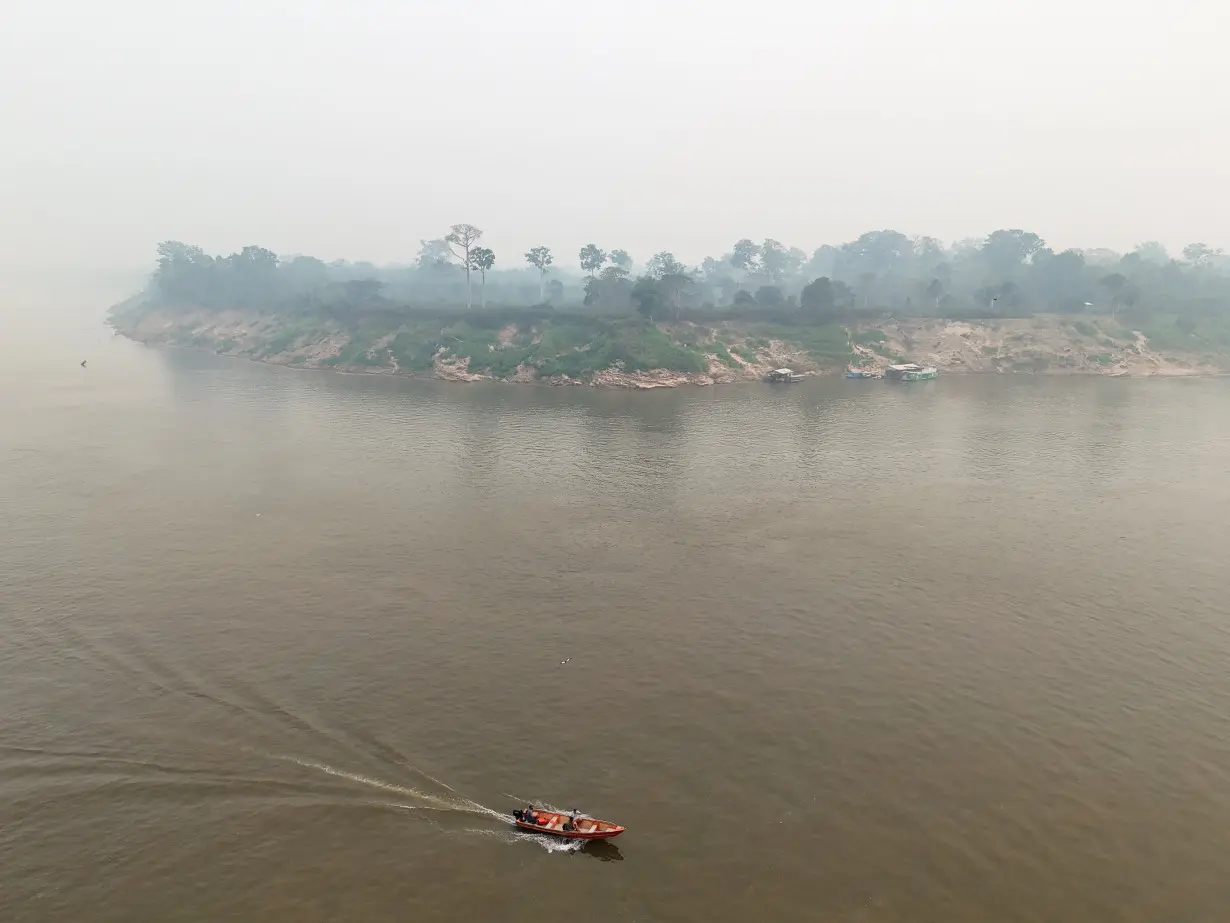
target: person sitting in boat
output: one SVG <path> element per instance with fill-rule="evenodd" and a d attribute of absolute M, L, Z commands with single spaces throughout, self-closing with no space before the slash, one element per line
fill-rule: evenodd
<path fill-rule="evenodd" d="M 575 816 L 569 816 L 565 823 L 563 825 L 563 830 L 567 832 L 571 832 L 576 830 L 576 820 Z"/>

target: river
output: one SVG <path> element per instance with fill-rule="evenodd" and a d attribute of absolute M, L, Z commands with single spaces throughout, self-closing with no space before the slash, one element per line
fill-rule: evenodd
<path fill-rule="evenodd" d="M 0 920 L 88 923 L 258 921 L 858 921 L 862 923 L 1220 923 L 1230 915 L 1230 565 L 1230 381 L 950 376 L 919 385 L 833 380 L 636 393 L 507 385 L 468 385 L 284 370 L 195 352 L 151 349 L 109 335 L 92 310 L 9 308 L 0 360 Z M 527 801 L 579 808 L 629 827 L 613 842 L 575 851 L 513 833 L 501 814 Z"/>

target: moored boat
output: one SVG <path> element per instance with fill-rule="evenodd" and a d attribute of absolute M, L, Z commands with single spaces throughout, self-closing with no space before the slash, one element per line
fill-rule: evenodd
<path fill-rule="evenodd" d="M 587 840 L 609 839 L 617 836 L 626 829 L 622 826 L 593 818 L 579 812 L 562 812 L 528 807 L 524 810 L 513 810 L 512 815 L 516 826 L 521 829 L 550 835 L 566 839 Z"/>
<path fill-rule="evenodd" d="M 929 380 L 937 378 L 937 369 L 933 367 L 924 367 L 911 363 L 891 365 L 885 370 L 885 374 L 889 379 L 905 381 L 914 381 Z"/>
<path fill-rule="evenodd" d="M 766 380 L 772 383 L 794 383 L 801 382 L 805 376 L 787 368 L 772 370 L 766 377 Z"/>
<path fill-rule="evenodd" d="M 871 371 L 859 368 L 848 368 L 845 374 L 845 378 L 856 379 L 869 379 L 879 377 L 877 374 Z"/>

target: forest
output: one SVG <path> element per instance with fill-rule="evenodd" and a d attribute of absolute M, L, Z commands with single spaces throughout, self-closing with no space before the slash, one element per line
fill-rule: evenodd
<path fill-rule="evenodd" d="M 727 252 L 688 266 L 665 250 L 638 261 L 625 250 L 588 244 L 575 255 L 580 271 L 558 265 L 552 248 L 542 245 L 507 259 L 482 246 L 482 230 L 460 223 L 440 238 L 423 240 L 415 258 L 402 266 L 323 260 L 301 255 L 283 257 L 256 245 L 225 256 L 211 256 L 198 247 L 174 241 L 161 242 L 146 300 L 168 310 L 238 310 L 347 316 L 435 309 L 533 308 L 638 316 L 661 323 L 686 319 L 755 319 L 820 324 L 885 316 L 965 318 L 1026 317 L 1036 314 L 1109 315 L 1123 318 L 1168 316 L 1183 330 L 1230 317 L 1230 255 L 1195 242 L 1173 257 L 1159 242 L 1143 242 L 1127 254 L 1099 248 L 1054 251 L 1039 234 L 1019 229 L 1003 229 L 952 244 L 891 230 L 869 231 L 846 243 L 821 245 L 810 253 L 774 240 L 737 240 Z"/>

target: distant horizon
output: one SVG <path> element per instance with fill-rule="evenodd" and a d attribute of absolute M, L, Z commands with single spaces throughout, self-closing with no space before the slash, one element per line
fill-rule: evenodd
<path fill-rule="evenodd" d="M 389 264 L 412 259 L 420 238 L 436 237 L 457 221 L 484 227 L 489 248 L 506 255 L 547 244 L 563 267 L 586 244 L 625 249 L 639 261 L 664 248 L 691 264 L 746 237 L 810 249 L 887 227 L 950 241 L 1004 227 L 1031 230 L 1056 249 L 1104 247 L 1120 252 L 1153 238 L 1175 253 L 1192 241 L 1230 250 L 1219 190 L 1230 188 L 1229 131 L 1203 88 L 1230 85 L 1214 0 L 1187 0 L 1164 9 L 1104 0 L 1036 0 L 1027 7 L 970 0 L 918 5 L 889 0 L 817 4 L 762 0 L 753 9 L 727 0 L 628 1 L 613 7 L 542 0 L 391 4 L 381 0 L 214 0 L 189 12 L 155 0 L 15 2 L 0 36 L 1 123 L 9 128 L 0 155 L 1 269 L 77 266 L 90 271 L 145 267 L 157 241 L 178 238 L 224 254 L 254 243 L 274 251 Z"/>

